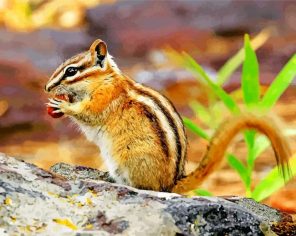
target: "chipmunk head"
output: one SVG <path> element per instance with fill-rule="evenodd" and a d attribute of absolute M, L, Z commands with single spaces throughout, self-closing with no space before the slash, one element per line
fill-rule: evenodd
<path fill-rule="evenodd" d="M 114 72 L 119 72 L 118 68 L 112 59 L 107 50 L 107 46 L 105 42 L 97 38 L 91 45 L 88 51 L 78 54 L 67 60 L 59 66 L 50 78 L 45 87 L 45 91 L 54 94 L 59 94 L 64 93 L 68 91 L 70 93 L 68 95 L 75 90 L 83 89 L 92 81 L 104 80 L 104 76 L 105 77 Z"/>

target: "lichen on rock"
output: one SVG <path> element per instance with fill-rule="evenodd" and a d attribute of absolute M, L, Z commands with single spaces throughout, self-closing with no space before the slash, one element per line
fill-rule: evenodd
<path fill-rule="evenodd" d="M 177 194 L 138 190 L 130 187 L 98 180 L 109 176 L 105 173 L 91 168 L 71 166 L 67 164 L 59 164 L 54 166 L 55 175 L 28 163 L 0 154 L 0 235 L 115 235 L 206 235 L 264 235 L 264 232 L 272 232 L 272 226 L 288 221 L 290 225 L 295 223 L 278 211 L 248 199 L 235 198 L 199 197 L 188 198 Z"/>

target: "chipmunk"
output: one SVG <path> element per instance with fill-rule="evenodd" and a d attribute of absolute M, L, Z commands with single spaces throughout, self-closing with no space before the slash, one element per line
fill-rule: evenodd
<path fill-rule="evenodd" d="M 184 168 L 187 149 L 187 141 L 184 126 L 181 118 L 174 106 L 165 96 L 150 88 L 135 82 L 123 74 L 117 66 L 108 52 L 106 43 L 98 39 L 92 43 L 88 51 L 79 54 L 69 59 L 59 66 L 46 84 L 45 89 L 52 97 L 47 105 L 49 114 L 56 118 L 65 114 L 77 124 L 88 139 L 98 145 L 110 175 L 116 182 L 141 189 L 182 193 L 195 189 L 204 181 L 206 177 L 216 169 L 222 161 L 228 145 L 235 135 L 244 129 L 254 129 L 264 134 L 270 139 L 277 161 L 284 174 L 287 169 L 290 152 L 289 146 L 272 121 L 268 119 L 249 114 L 241 115 L 230 119 L 220 126 L 210 142 L 206 153 L 196 170 L 185 177 Z"/>

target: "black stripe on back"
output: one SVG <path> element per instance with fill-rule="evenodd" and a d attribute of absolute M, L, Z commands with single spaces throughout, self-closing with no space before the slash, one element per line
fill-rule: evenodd
<path fill-rule="evenodd" d="M 161 144 L 162 149 L 166 157 L 170 156 L 169 155 L 168 145 L 165 133 L 160 125 L 159 119 L 157 117 L 150 107 L 142 103 L 140 103 L 143 110 L 144 115 L 148 118 L 154 130 L 158 137 Z"/>
<path fill-rule="evenodd" d="M 186 136 L 185 127 L 183 121 L 180 115 L 173 104 L 167 97 L 163 95 L 163 97 L 165 97 L 169 104 L 170 104 L 174 111 L 177 115 L 180 120 L 182 125 L 182 129 L 185 137 L 185 144 L 186 146 L 183 148 L 185 148 L 183 158 L 185 159 L 187 155 L 187 134 Z M 185 173 L 178 173 L 177 171 L 177 175 L 176 180 L 182 178 L 184 174 Z M 181 160 L 181 158 L 177 164 L 180 165 Z M 180 167 L 179 165 L 178 170 L 179 172 Z"/>
<path fill-rule="evenodd" d="M 170 114 L 166 107 L 164 107 L 162 103 L 150 93 L 147 91 L 146 91 L 139 89 L 131 84 L 131 86 L 140 94 L 149 97 L 160 109 L 165 116 L 170 126 L 173 130 L 175 136 L 175 140 L 177 151 L 176 169 L 175 176 L 175 181 L 176 181 L 179 175 L 179 169 L 180 162 L 182 158 L 182 146 L 180 140 L 180 135 L 179 135 L 177 126 L 173 118 Z"/>

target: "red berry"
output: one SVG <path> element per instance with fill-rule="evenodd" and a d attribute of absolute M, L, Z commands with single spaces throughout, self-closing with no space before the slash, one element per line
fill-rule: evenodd
<path fill-rule="evenodd" d="M 56 109 L 52 107 L 47 107 L 47 112 L 51 117 L 55 118 L 59 118 L 63 116 L 65 114 L 61 112 L 59 113 L 54 113 L 52 112 L 56 110 Z"/>
<path fill-rule="evenodd" d="M 51 117 L 55 118 L 59 118 L 63 116 L 65 114 L 61 112 L 58 113 L 54 113 L 54 111 L 57 109 L 49 106 L 47 108 L 47 112 Z M 62 100 L 69 102 L 69 100 L 70 100 L 68 96 L 63 94 L 58 94 L 60 95 L 55 95 L 56 100 L 57 99 Z"/>

